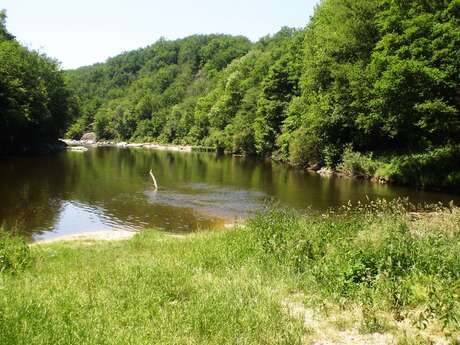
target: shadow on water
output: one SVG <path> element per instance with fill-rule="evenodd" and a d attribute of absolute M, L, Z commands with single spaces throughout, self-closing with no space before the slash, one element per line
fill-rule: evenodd
<path fill-rule="evenodd" d="M 138 149 L 97 148 L 84 152 L 67 152 L 45 157 L 0 159 L 0 222 L 7 230 L 20 232 L 30 238 L 49 238 L 60 235 L 103 230 L 138 230 L 146 228 L 155 228 L 170 232 L 187 232 L 219 226 L 250 216 L 262 208 L 268 199 L 277 201 L 281 204 L 299 209 L 311 208 L 321 210 L 342 205 L 349 201 L 356 202 L 368 199 L 407 197 L 413 202 L 439 202 L 460 201 L 459 197 L 446 194 L 417 191 L 407 188 L 383 186 L 367 182 L 343 179 L 325 179 L 313 173 L 292 169 L 280 164 L 241 157 L 217 156 L 213 154 L 169 152 Z M 152 181 L 148 173 L 152 168 L 161 188 L 154 193 Z"/>

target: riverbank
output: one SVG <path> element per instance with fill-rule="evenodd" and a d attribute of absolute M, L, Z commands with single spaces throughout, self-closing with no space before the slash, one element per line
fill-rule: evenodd
<path fill-rule="evenodd" d="M 9 245 L 3 240 L 0 280 L 0 333 L 5 344 L 107 344 L 262 344 L 440 344 L 455 344 L 460 334 L 458 319 L 460 309 L 458 298 L 460 283 L 458 253 L 460 249 L 460 209 L 432 209 L 429 213 L 411 214 L 402 210 L 401 205 L 381 202 L 351 210 L 345 208 L 333 213 L 303 217 L 287 211 L 275 210 L 255 218 L 245 228 L 232 231 L 194 234 L 177 239 L 155 231 L 143 231 L 129 240 L 93 242 L 90 247 L 79 241 L 47 243 L 33 246 L 29 249 L 11 240 Z"/>
<path fill-rule="evenodd" d="M 82 242 L 105 241 L 121 241 L 131 239 L 138 233 L 133 231 L 127 231 L 115 230 L 113 231 L 107 231 L 89 232 L 69 235 L 59 236 L 55 238 L 47 240 L 40 240 L 32 242 L 33 245 L 39 245 L 55 243 L 62 242 Z"/>
<path fill-rule="evenodd" d="M 377 157 L 371 154 L 364 154 L 354 151 L 350 148 L 345 149 L 341 162 L 333 169 L 323 167 L 318 172 L 323 175 L 328 176 L 350 177 L 352 178 L 368 180 L 381 184 L 405 185 L 425 190 L 444 191 L 452 193 L 460 193 L 460 145 L 449 145 L 444 147 L 417 153 L 393 154 Z"/>
<path fill-rule="evenodd" d="M 55 141 L 51 141 L 39 143 L 29 144 L 24 144 L 11 146 L 0 144 L 0 157 L 23 156 L 31 156 L 46 155 L 58 152 L 66 151 L 67 144 L 62 140 L 57 140 Z"/>
<path fill-rule="evenodd" d="M 376 157 L 355 152 L 349 149 L 345 151 L 340 164 L 332 168 L 324 165 L 318 164 L 306 167 L 293 164 L 276 156 L 269 158 L 275 161 L 299 169 L 306 169 L 326 178 L 340 178 L 370 181 L 377 184 L 386 184 L 398 186 L 406 186 L 422 190 L 460 194 L 460 145 L 441 148 L 424 153 L 400 155 L 390 155 L 386 157 Z M 146 143 L 132 143 L 108 141 L 82 140 L 64 140 L 71 150 L 75 150 L 83 152 L 89 147 L 111 147 L 145 149 L 180 152 L 217 152 L 214 148 L 206 147 L 181 145 Z"/>
<path fill-rule="evenodd" d="M 70 149 L 74 147 L 107 147 L 130 148 L 149 149 L 165 151 L 180 152 L 216 152 L 211 148 L 198 146 L 186 145 L 163 144 L 151 143 L 131 143 L 125 142 L 105 141 L 83 140 L 78 140 L 62 139 Z"/>

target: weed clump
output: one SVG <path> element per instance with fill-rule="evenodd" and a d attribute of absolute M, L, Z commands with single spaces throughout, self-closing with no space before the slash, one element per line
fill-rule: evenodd
<path fill-rule="evenodd" d="M 258 216 L 250 222 L 249 228 L 261 256 L 268 262 L 295 273 L 303 289 L 317 291 L 326 299 L 341 303 L 358 303 L 363 311 L 363 328 L 374 331 L 380 328 L 376 315 L 382 311 L 389 312 L 397 322 L 409 318 L 421 329 L 435 319 L 446 330 L 460 327 L 460 255 L 460 214 L 458 210 L 438 207 L 419 215 L 428 219 L 414 221 L 411 213 L 405 211 L 407 206 L 401 201 L 390 203 L 379 201 L 365 206 L 346 207 L 341 210 L 320 215 L 301 216 L 290 211 L 274 209 Z"/>
<path fill-rule="evenodd" d="M 10 273 L 14 274 L 17 273 L 25 268 L 30 265 L 31 261 L 31 256 L 30 251 L 28 246 L 23 239 L 11 235 L 1 229 L 0 230 L 0 273 Z"/>

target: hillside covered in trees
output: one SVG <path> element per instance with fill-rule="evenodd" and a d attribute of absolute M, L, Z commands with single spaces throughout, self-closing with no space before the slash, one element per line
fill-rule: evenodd
<path fill-rule="evenodd" d="M 57 62 L 39 53 L 30 51 L 18 43 L 12 34 L 7 31 L 5 23 L 6 19 L 5 12 L 0 11 L 0 155 L 13 152 L 22 152 L 32 149 L 37 149 L 38 145 L 54 143 L 65 131 L 73 117 L 78 115 L 77 104 L 73 98 L 70 91 L 64 83 L 64 76 Z"/>
<path fill-rule="evenodd" d="M 149 47 L 117 56 L 104 63 L 67 72 L 70 84 L 81 100 L 82 117 L 69 129 L 68 136 L 77 137 L 86 131 L 94 129 L 99 138 L 212 146 L 222 151 L 261 156 L 272 156 L 299 166 L 325 166 L 352 173 L 383 177 L 403 183 L 413 183 L 423 186 L 458 186 L 460 182 L 460 93 L 460 2 L 456 0 L 403 1 L 399 0 L 322 0 L 309 24 L 302 30 L 284 29 L 253 44 L 244 38 L 219 35 L 190 37 L 175 41 L 161 40 Z"/>
<path fill-rule="evenodd" d="M 148 47 L 121 54 L 102 63 L 65 72 L 65 83 L 55 62 L 20 46 L 6 30 L 2 16 L 0 51 L 2 62 L 0 69 L 0 104 L 2 116 L 0 127 L 2 145 L 12 145 L 38 137 L 55 137 L 67 126 L 67 137 L 80 138 L 86 131 L 95 131 L 99 139 L 200 145 L 213 147 L 220 151 L 274 158 L 301 167 L 326 167 L 350 174 L 379 178 L 426 187 L 458 188 L 460 184 L 460 0 L 322 0 L 304 29 L 285 29 L 252 43 L 247 38 L 224 35 L 197 35 L 174 41 L 162 39 Z"/>

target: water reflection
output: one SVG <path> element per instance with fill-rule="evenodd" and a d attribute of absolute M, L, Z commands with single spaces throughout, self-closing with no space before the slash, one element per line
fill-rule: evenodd
<path fill-rule="evenodd" d="M 137 225 L 133 222 L 132 224 L 128 218 L 126 221 L 119 220 L 115 217 L 110 215 L 102 208 L 96 205 L 87 205 L 76 202 L 64 202 L 60 209 L 59 216 L 52 227 L 39 230 L 34 233 L 34 239 L 51 239 L 59 236 L 75 234 L 81 232 L 83 228 L 85 232 L 91 232 L 121 230 L 135 230 Z"/>
<path fill-rule="evenodd" d="M 262 209 L 265 200 L 267 199 L 266 194 L 259 192 L 247 190 L 241 190 L 229 188 L 222 188 L 201 184 L 194 183 L 192 184 L 179 186 L 177 190 L 164 190 L 160 193 L 154 192 L 146 192 L 147 196 L 152 203 L 156 203 L 167 206 L 176 207 L 190 208 L 204 215 L 213 215 L 227 219 L 236 218 L 246 218 L 252 214 Z"/>
<path fill-rule="evenodd" d="M 240 218 L 249 216 L 262 207 L 266 199 L 274 199 L 285 205 L 301 209 L 307 208 L 324 209 L 353 201 L 381 198 L 409 197 L 413 202 L 447 202 L 460 199 L 452 195 L 416 191 L 411 189 L 382 186 L 371 183 L 342 179 L 324 179 L 316 174 L 288 168 L 280 164 L 240 157 L 218 156 L 211 154 L 168 152 L 133 149 L 98 148 L 83 152 L 68 152 L 46 157 L 6 159 L 0 161 L 0 223 L 7 229 L 18 231 L 29 237 L 48 238 L 59 235 L 102 230 L 157 228 L 167 231 L 185 232 L 222 225 Z M 154 172 L 160 187 L 159 192 L 155 193 L 148 173 L 151 168 Z"/>

